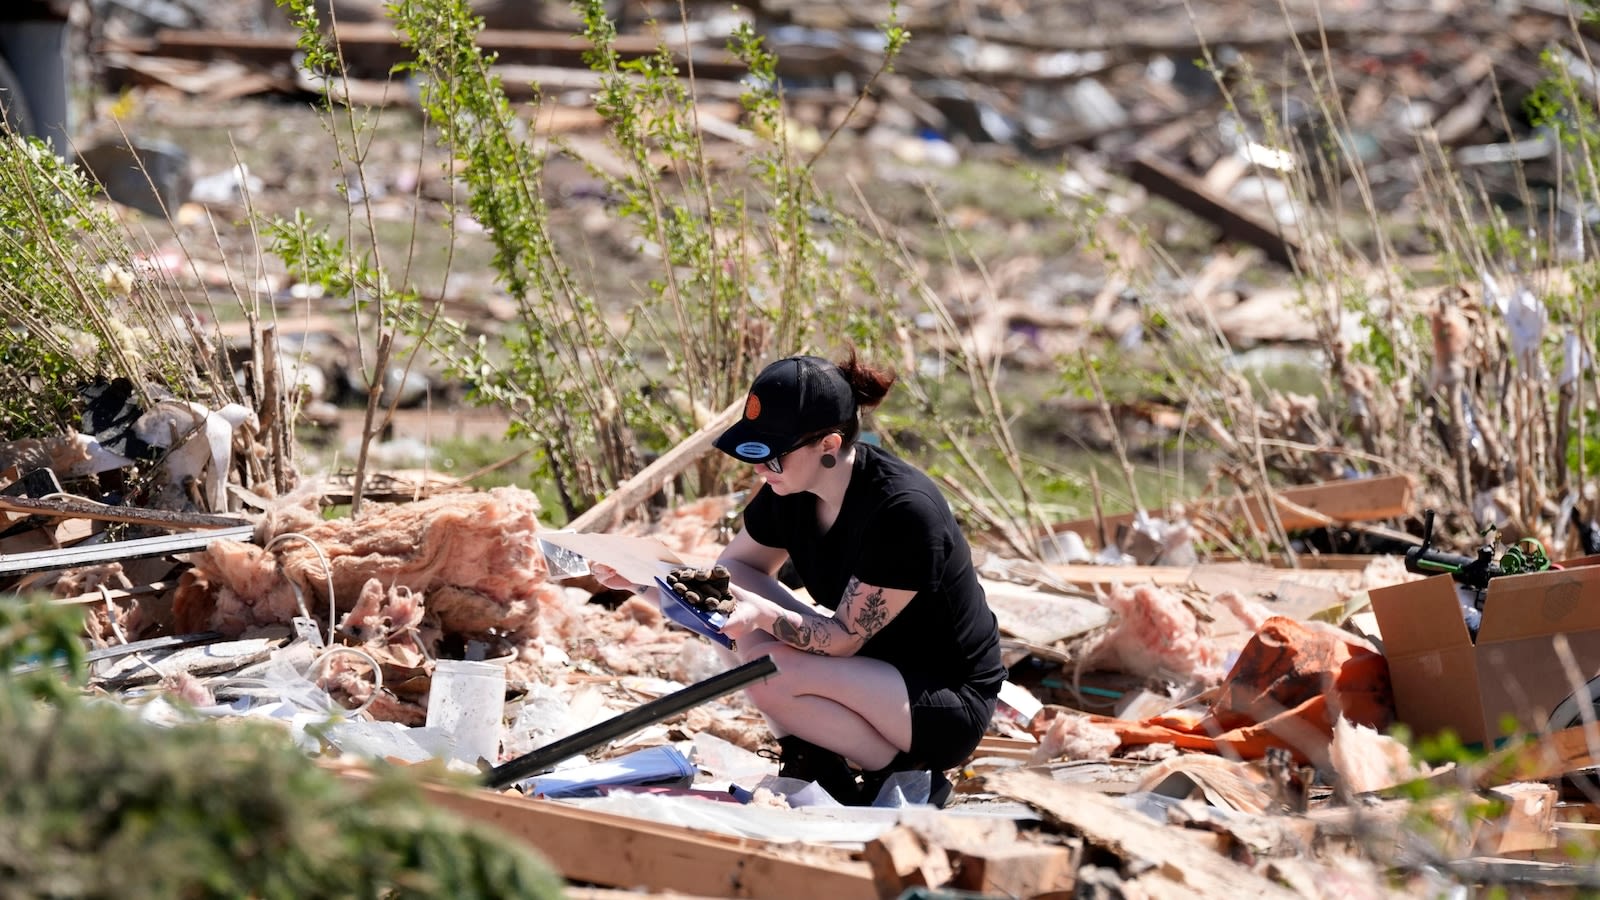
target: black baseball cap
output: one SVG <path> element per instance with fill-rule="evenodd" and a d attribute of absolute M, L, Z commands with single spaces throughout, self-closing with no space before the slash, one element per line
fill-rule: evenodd
<path fill-rule="evenodd" d="M 717 449 L 744 462 L 754 464 L 763 462 L 793 450 L 808 438 L 851 421 L 857 413 L 854 392 L 841 370 L 831 361 L 816 356 L 794 356 L 769 364 L 754 380 L 746 400 L 743 418 L 725 431 L 715 442 Z"/>

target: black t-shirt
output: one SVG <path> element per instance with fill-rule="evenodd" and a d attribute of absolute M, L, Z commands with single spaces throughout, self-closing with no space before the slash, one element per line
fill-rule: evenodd
<path fill-rule="evenodd" d="M 903 611 L 859 650 L 857 655 L 882 660 L 902 671 L 951 688 L 969 684 L 985 697 L 995 696 L 1006 676 L 1000 654 L 998 628 L 972 564 L 969 547 L 944 497 L 930 477 L 877 446 L 858 444 L 851 479 L 835 523 L 827 533 L 819 533 L 815 494 L 807 493 L 780 496 L 764 485 L 744 511 L 744 528 L 757 543 L 787 551 L 810 595 L 819 605 L 835 610 L 852 575 L 870 586 L 917 591 Z"/>

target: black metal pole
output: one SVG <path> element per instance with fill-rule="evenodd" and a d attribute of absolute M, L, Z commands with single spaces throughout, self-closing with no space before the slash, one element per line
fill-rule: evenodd
<path fill-rule="evenodd" d="M 681 712 L 776 674 L 779 669 L 769 656 L 765 656 L 652 701 L 493 768 L 484 776 L 487 786 L 498 791 L 526 778 L 543 772 L 558 763 Z"/>

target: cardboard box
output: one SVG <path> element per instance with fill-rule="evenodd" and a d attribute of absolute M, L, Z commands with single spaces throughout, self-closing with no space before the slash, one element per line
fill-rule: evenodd
<path fill-rule="evenodd" d="M 1503 736 L 1501 720 L 1509 716 L 1527 731 L 1543 731 L 1553 708 L 1600 671 L 1600 566 L 1587 559 L 1567 563 L 1568 568 L 1492 579 L 1487 592 L 1480 631 L 1474 644 L 1463 621 L 1452 577 L 1445 575 L 1369 591 L 1390 671 L 1398 717 L 1418 738 L 1451 729 L 1463 742 L 1491 744 Z M 1576 686 L 1556 650 L 1556 636 L 1564 636 L 1579 669 Z"/>

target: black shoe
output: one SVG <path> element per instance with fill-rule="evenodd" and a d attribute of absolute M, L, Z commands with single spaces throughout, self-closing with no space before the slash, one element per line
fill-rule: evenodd
<path fill-rule="evenodd" d="M 942 809 L 947 806 L 953 793 L 953 785 L 943 772 L 936 770 L 930 770 L 931 779 L 929 803 L 936 808 Z"/>
<path fill-rule="evenodd" d="M 816 783 L 838 802 L 847 805 L 859 805 L 858 798 L 860 792 L 855 773 L 843 756 L 793 735 L 780 736 L 779 776 Z"/>
<path fill-rule="evenodd" d="M 885 783 L 896 773 L 919 770 L 928 772 L 930 779 L 928 804 L 940 809 L 946 806 L 953 791 L 952 785 L 942 771 L 927 769 L 911 759 L 908 753 L 901 753 L 884 769 L 862 773 L 860 793 L 860 802 L 854 805 L 869 806 L 874 804 Z"/>

